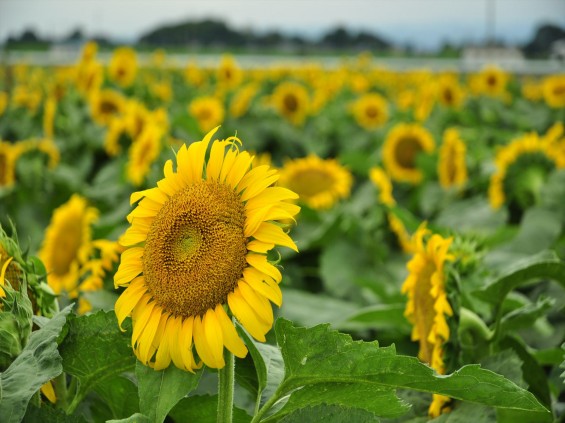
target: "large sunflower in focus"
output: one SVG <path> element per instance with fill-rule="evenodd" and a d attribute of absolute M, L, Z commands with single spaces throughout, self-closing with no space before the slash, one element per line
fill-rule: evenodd
<path fill-rule="evenodd" d="M 300 84 L 293 82 L 284 82 L 278 85 L 272 95 L 272 103 L 276 110 L 285 118 L 295 125 L 298 126 L 302 125 L 308 114 L 310 109 L 310 100 L 308 92 L 305 87 Z"/>
<path fill-rule="evenodd" d="M 158 369 L 166 368 L 171 362 L 180 369 L 192 371 L 200 366 L 193 355 L 193 345 L 203 363 L 212 368 L 224 368 L 224 347 L 240 358 L 248 353 L 230 318 L 231 313 L 255 339 L 263 342 L 274 321 L 270 301 L 280 306 L 282 297 L 278 284 L 282 277 L 280 271 L 267 260 L 267 252 L 277 244 L 297 250 L 295 244 L 275 221 L 292 219 L 300 208 L 286 201 L 298 198 L 295 193 L 285 188 L 271 186 L 278 178 L 277 171 L 264 166 L 250 168 L 254 157 L 238 150 L 239 140 L 233 137 L 227 140 L 210 142 L 216 130 L 212 130 L 201 141 L 182 146 L 176 156 L 176 171 L 170 159 L 163 168 L 165 176 L 154 188 L 132 194 L 131 201 L 139 204 L 127 218 L 131 225 L 120 241 L 127 249 L 122 253 L 120 266 L 114 278 L 115 285 L 127 287 L 115 304 L 119 325 L 131 314 L 133 323 L 132 347 L 140 362 Z M 206 162 L 206 153 L 211 143 L 209 158 Z"/>
<path fill-rule="evenodd" d="M 402 182 L 417 184 L 422 180 L 423 176 L 422 172 L 417 168 L 416 161 L 418 154 L 423 153 L 431 153 L 435 148 L 435 143 L 431 134 L 428 130 L 421 126 L 416 124 L 398 124 L 388 133 L 383 146 L 383 161 L 387 171 L 393 179 Z"/>
<path fill-rule="evenodd" d="M 446 295 L 445 286 L 447 278 L 444 269 L 446 262 L 453 260 L 453 256 L 447 252 L 452 242 L 451 238 L 446 239 L 437 234 L 429 235 L 429 231 L 422 225 L 413 236 L 412 246 L 414 250 L 414 255 L 407 265 L 409 274 L 402 286 L 402 292 L 408 296 L 408 300 L 405 311 L 405 316 L 413 324 L 412 341 L 419 341 L 419 359 L 428 364 L 440 374 L 445 374 L 444 353 L 444 344 L 449 340 L 450 332 L 445 316 L 451 316 L 453 312 Z M 430 416 L 436 417 L 445 411 L 445 406 L 449 401 L 448 397 L 434 394 L 429 410 Z"/>
<path fill-rule="evenodd" d="M 351 108 L 354 118 L 359 125 L 365 129 L 369 130 L 377 128 L 383 125 L 388 119 L 388 109 L 386 101 L 380 94 L 374 93 L 370 93 L 362 96 L 354 102 Z"/>
<path fill-rule="evenodd" d="M 92 249 L 91 242 L 91 224 L 98 218 L 98 211 L 94 208 L 88 206 L 86 199 L 76 194 L 74 194 L 69 201 L 56 209 L 53 214 L 50 224 L 47 228 L 39 256 L 43 262 L 48 273 L 47 281 L 57 295 L 63 291 L 71 292 L 77 287 L 80 276 L 80 267 L 87 261 Z"/>
<path fill-rule="evenodd" d="M 310 207 L 314 209 L 326 209 L 330 208 L 339 200 L 349 197 L 353 180 L 351 173 L 334 159 L 323 159 L 314 155 L 310 155 L 306 157 L 292 160 L 285 163 L 282 169 L 279 184 L 297 193 L 300 197 L 301 201 L 305 203 Z"/>

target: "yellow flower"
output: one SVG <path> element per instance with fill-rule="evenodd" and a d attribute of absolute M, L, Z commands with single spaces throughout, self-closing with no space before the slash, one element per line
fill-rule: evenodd
<path fill-rule="evenodd" d="M 499 68 L 492 66 L 488 66 L 477 74 L 471 76 L 470 83 L 471 88 L 475 94 L 485 94 L 489 96 L 505 98 L 507 94 L 505 89 L 510 78 L 510 75 Z"/>
<path fill-rule="evenodd" d="M 110 121 L 104 140 L 104 149 L 109 156 L 115 156 L 119 154 L 121 150 L 120 139 L 123 134 L 126 133 L 127 129 L 126 121 L 121 118 L 115 118 Z"/>
<path fill-rule="evenodd" d="M 369 93 L 358 98 L 351 107 L 353 115 L 357 123 L 366 130 L 374 129 L 382 126 L 388 119 L 388 109 L 386 101 L 380 94 L 374 93 Z"/>
<path fill-rule="evenodd" d="M 80 276 L 80 268 L 89 258 L 91 251 L 91 224 L 98 218 L 98 211 L 94 208 L 88 206 L 86 199 L 74 193 L 69 201 L 56 209 L 46 230 L 45 237 L 39 255 L 45 266 L 48 273 L 47 280 L 54 292 L 58 294 L 64 291 L 70 293 L 77 288 Z"/>
<path fill-rule="evenodd" d="M 412 253 L 414 250 L 412 243 L 412 240 L 402 220 L 395 215 L 391 212 L 387 212 L 387 219 L 391 230 L 397 238 L 398 244 L 401 248 L 403 252 L 408 253 Z"/>
<path fill-rule="evenodd" d="M 158 156 L 161 151 L 161 140 L 163 133 L 161 129 L 152 122 L 145 126 L 143 131 L 133 142 L 129 150 L 129 158 L 127 166 L 127 177 L 130 182 L 137 186 L 141 185 L 149 172 L 151 166 Z"/>
<path fill-rule="evenodd" d="M 160 82 L 154 82 L 151 86 L 151 90 L 154 95 L 164 102 L 169 102 L 171 99 L 173 94 L 170 82 L 166 81 L 162 81 Z"/>
<path fill-rule="evenodd" d="M 378 167 L 374 167 L 370 169 L 369 176 L 370 179 L 373 183 L 379 190 L 379 199 L 381 203 L 387 206 L 394 206 L 396 202 L 392 195 L 393 189 L 392 183 L 389 178 L 384 171 L 384 170 Z"/>
<path fill-rule="evenodd" d="M 150 119 L 150 112 L 146 108 L 143 103 L 136 100 L 129 100 L 126 105 L 125 112 L 125 117 L 127 129 L 128 134 L 134 139 L 142 133 L 145 126 Z"/>
<path fill-rule="evenodd" d="M 221 61 L 216 73 L 217 79 L 218 84 L 223 87 L 230 89 L 237 87 L 241 82 L 243 78 L 243 73 L 234 58 L 230 55 L 225 55 L 221 57 Z"/>
<path fill-rule="evenodd" d="M 156 187 L 132 194 L 131 203 L 140 202 L 127 219 L 132 224 L 120 241 L 127 248 L 122 254 L 120 267 L 114 278 L 115 285 L 127 287 L 115 304 L 119 325 L 131 314 L 133 323 L 132 347 L 141 362 L 158 370 L 168 367 L 171 362 L 178 368 L 193 371 L 200 366 L 193 354 L 193 345 L 203 363 L 212 368 L 224 368 L 224 347 L 240 358 L 247 354 L 247 349 L 237 333 L 228 313 L 232 313 L 254 338 L 263 342 L 273 323 L 273 314 L 269 300 L 280 306 L 283 297 L 278 286 L 282 276 L 278 268 L 269 263 L 266 253 L 277 244 L 297 250 L 294 242 L 274 221 L 293 218 L 299 211 L 298 207 L 285 201 L 298 198 L 292 191 L 279 187 L 270 187 L 278 178 L 277 172 L 266 167 L 250 168 L 252 156 L 238 149 L 239 140 L 233 137 L 227 140 L 210 142 L 216 130 L 212 130 L 201 141 L 182 146 L 176 156 L 176 172 L 170 159 L 163 168 L 165 176 Z M 209 158 L 206 163 L 206 153 L 211 143 Z"/>
<path fill-rule="evenodd" d="M 94 60 L 96 56 L 98 50 L 98 46 L 96 42 L 92 41 L 89 41 L 83 45 L 83 47 L 81 51 L 80 61 L 83 62 L 89 62 Z"/>
<path fill-rule="evenodd" d="M 189 63 L 184 71 L 184 77 L 187 84 L 191 86 L 197 87 L 201 87 L 206 81 L 206 76 L 203 70 L 198 67 L 195 63 Z"/>
<path fill-rule="evenodd" d="M 298 126 L 302 125 L 308 114 L 310 109 L 310 104 L 309 95 L 305 87 L 300 84 L 293 82 L 283 82 L 276 87 L 271 99 L 273 105 L 278 112 L 285 118 L 295 125 Z"/>
<path fill-rule="evenodd" d="M 313 154 L 303 158 L 295 159 L 286 162 L 281 170 L 281 176 L 279 182 L 281 186 L 286 187 L 295 192 L 299 195 L 301 201 L 305 203 L 310 207 L 314 209 L 326 209 L 330 208 L 339 200 L 349 197 L 353 180 L 351 173 L 334 159 L 323 159 Z"/>
<path fill-rule="evenodd" d="M 42 96 L 40 91 L 23 85 L 19 85 L 14 88 L 12 95 L 12 102 L 17 108 L 18 106 L 27 108 L 30 112 L 35 113 L 41 101 Z"/>
<path fill-rule="evenodd" d="M 116 49 L 113 53 L 109 67 L 109 73 L 111 80 L 112 80 L 122 87 L 129 87 L 134 82 L 137 72 L 138 67 L 136 54 L 134 50 L 128 47 L 122 47 Z"/>
<path fill-rule="evenodd" d="M 7 108 L 8 102 L 8 96 L 6 92 L 0 91 L 0 116 L 2 116 Z"/>
<path fill-rule="evenodd" d="M 419 359 L 428 364 L 440 374 L 445 374 L 444 353 L 444 344 L 449 340 L 450 332 L 445 316 L 452 316 L 453 312 L 446 295 L 445 286 L 447 278 L 445 274 L 444 267 L 447 261 L 453 261 L 453 256 L 447 252 L 452 242 L 452 238 L 444 238 L 437 234 L 429 236 L 430 232 L 423 224 L 414 235 L 412 245 L 414 249 L 413 258 L 408 262 L 407 267 L 409 274 L 402 286 L 402 292 L 408 296 L 408 300 L 404 314 L 413 326 L 411 339 L 419 342 Z M 450 399 L 439 395 L 434 395 L 434 399 L 429 409 L 430 416 L 437 417 L 442 411 L 442 407 Z"/>
<path fill-rule="evenodd" d="M 225 112 L 223 104 L 216 97 L 198 97 L 191 102 L 188 108 L 189 114 L 197 120 L 199 127 L 202 132 L 207 132 L 222 123 L 224 118 Z"/>
<path fill-rule="evenodd" d="M 530 203 L 538 201 L 535 197 L 538 193 L 545 180 L 544 170 L 549 166 L 559 169 L 565 168 L 565 156 L 555 144 L 541 138 L 535 133 L 530 133 L 516 139 L 498 151 L 495 158 L 496 171 L 491 175 L 488 193 L 491 206 L 496 209 L 500 208 L 505 202 L 508 194 L 519 202 L 522 207 L 527 207 Z M 512 166 L 519 160 L 521 161 L 520 166 Z M 508 178 L 512 170 L 514 178 Z M 529 167 L 525 160 L 530 161 Z"/>
<path fill-rule="evenodd" d="M 120 115 L 124 112 L 126 104 L 126 100 L 119 92 L 109 89 L 104 89 L 93 93 L 90 98 L 90 109 L 92 117 L 96 122 L 102 125 L 108 125 L 113 118 Z"/>
<path fill-rule="evenodd" d="M 52 138 L 54 135 L 54 119 L 56 111 L 57 105 L 57 100 L 53 97 L 49 97 L 46 101 L 44 106 L 43 125 L 44 135 L 49 138 Z"/>
<path fill-rule="evenodd" d="M 464 142 L 460 137 L 458 131 L 451 127 L 444 132 L 443 142 L 439 150 L 438 172 L 440 184 L 445 190 L 454 187 L 459 189 L 463 188 L 468 179 L 466 161 L 466 146 Z"/>
<path fill-rule="evenodd" d="M 82 94 L 88 96 L 90 93 L 98 91 L 104 80 L 103 66 L 98 61 L 93 60 L 85 63 L 78 63 L 76 70 L 76 84 L 77 88 Z"/>
<path fill-rule="evenodd" d="M 258 90 L 257 84 L 253 83 L 249 83 L 243 87 L 239 90 L 235 94 L 230 104 L 230 114 L 235 118 L 239 118 L 245 115 L 249 109 L 250 105 Z"/>
<path fill-rule="evenodd" d="M 565 74 L 560 75 L 554 75 L 546 77 L 543 81 L 542 86 L 543 96 L 546 102 L 550 107 L 555 108 L 565 108 Z"/>
<path fill-rule="evenodd" d="M 0 141 L 0 188 L 5 187 L 10 187 L 14 184 L 15 180 L 15 166 L 17 159 L 21 153 L 21 149 L 15 144 L 7 143 L 9 142 Z"/>
<path fill-rule="evenodd" d="M 452 75 L 444 75 L 439 78 L 437 83 L 438 101 L 443 105 L 447 107 L 455 108 L 459 108 L 462 104 L 464 99 L 464 94 L 462 89 L 458 82 L 456 77 Z"/>
<path fill-rule="evenodd" d="M 528 78 L 523 81 L 521 89 L 522 95 L 525 98 L 531 101 L 540 101 L 543 97 L 543 84 L 537 80 L 532 78 Z"/>
<path fill-rule="evenodd" d="M 435 148 L 435 143 L 431 134 L 428 130 L 421 126 L 416 124 L 397 124 L 388 134 L 385 140 L 382 153 L 384 165 L 388 173 L 394 180 L 416 184 L 422 181 L 423 175 L 416 165 L 416 159 L 419 153 L 431 153 Z"/>

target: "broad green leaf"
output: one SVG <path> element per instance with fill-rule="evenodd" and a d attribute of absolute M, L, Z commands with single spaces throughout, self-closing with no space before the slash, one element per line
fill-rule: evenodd
<path fill-rule="evenodd" d="M 454 203 L 442 210 L 435 222 L 438 226 L 455 230 L 460 233 L 469 234 L 488 235 L 505 223 L 507 218 L 506 210 L 502 209 L 494 211 L 486 199 L 480 197 L 476 197 Z"/>
<path fill-rule="evenodd" d="M 365 329 L 388 329 L 393 328 L 407 334 L 411 332 L 411 327 L 404 315 L 405 304 L 379 304 L 362 308 L 346 318 L 343 323 L 337 323 L 335 328 L 342 329 L 354 330 Z"/>
<path fill-rule="evenodd" d="M 133 414 L 138 410 L 139 404 L 138 392 L 136 385 L 128 378 L 121 376 L 115 376 L 96 384 L 94 390 L 104 401 L 111 411 L 113 419 L 125 418 Z"/>
<path fill-rule="evenodd" d="M 216 423 L 217 419 L 217 407 L 218 399 L 217 395 L 198 395 L 185 398 L 178 402 L 176 406 L 169 412 L 169 417 L 173 419 L 175 423 L 195 422 L 200 423 Z M 233 408 L 233 423 L 250 423 L 251 417 L 243 410 L 235 406 Z"/>
<path fill-rule="evenodd" d="M 168 413 L 180 400 L 197 387 L 202 371 L 197 371 L 195 374 L 178 369 L 174 365 L 170 365 L 167 369 L 160 371 L 156 371 L 149 367 L 137 362 L 135 371 L 138 382 L 139 400 L 139 408 L 142 414 L 146 415 L 149 419 L 151 423 L 159 423 L 163 422 Z"/>
<path fill-rule="evenodd" d="M 380 348 L 376 342 L 353 341 L 350 336 L 330 330 L 328 325 L 320 325 L 310 329 L 294 327 L 291 322 L 279 318 L 276 324 L 276 334 L 285 364 L 285 378 L 277 392 L 281 394 L 288 393 L 297 388 L 312 384 L 337 382 L 344 383 L 373 383 L 382 388 L 407 388 L 425 392 L 443 394 L 453 398 L 497 407 L 530 410 L 543 413 L 547 411 L 533 395 L 501 376 L 477 365 L 467 365 L 449 375 L 438 375 L 430 368 L 414 357 L 397 355 L 394 346 Z"/>
<path fill-rule="evenodd" d="M 20 422 L 24 416 L 29 400 L 40 388 L 44 384 L 57 376 L 62 372 L 61 357 L 57 349 L 57 339 L 73 306 L 69 306 L 55 315 L 44 327 L 32 333 L 27 344 L 21 353 L 11 364 L 5 372 L 0 373 L 0 415 L 5 423 Z"/>
<path fill-rule="evenodd" d="M 555 422 L 551 414 L 543 414 L 522 410 L 498 409 L 496 411 L 497 417 L 496 422 L 499 423 L 550 423 Z"/>
<path fill-rule="evenodd" d="M 77 395 L 79 399 L 84 397 L 88 392 L 94 389 L 100 384 L 104 384 L 107 379 L 111 379 L 127 371 L 133 370 L 135 365 L 135 359 L 130 346 L 130 332 L 122 333 L 119 328 L 114 311 L 105 312 L 100 311 L 94 314 L 69 319 L 67 335 L 60 346 L 60 351 L 63 358 L 63 367 L 66 372 L 76 377 L 79 382 Z"/>
<path fill-rule="evenodd" d="M 371 383 L 320 383 L 318 384 L 308 385 L 292 393 L 287 403 L 276 413 L 264 421 L 273 421 L 278 419 L 283 416 L 304 408 L 320 405 L 334 405 L 345 408 L 357 409 L 361 409 L 372 414 L 377 417 L 396 417 L 404 414 L 409 410 L 410 405 L 400 400 L 392 389 L 383 388 Z"/>
<path fill-rule="evenodd" d="M 320 405 L 317 406 L 300 409 L 282 418 L 278 423 L 317 423 L 321 422 L 334 423 L 372 423 L 380 421 L 373 414 L 360 409 L 356 409 L 348 407 L 344 407 L 329 405 Z"/>
<path fill-rule="evenodd" d="M 30 405 L 28 408 L 24 417 L 21 423 L 35 423 L 39 422 L 44 423 L 87 423 L 87 420 L 82 416 L 74 414 L 72 415 L 67 415 L 63 410 L 54 408 L 51 406 L 43 406 L 40 408 Z"/>
<path fill-rule="evenodd" d="M 551 251 L 543 251 L 537 254 L 513 263 L 508 267 L 496 278 L 492 281 L 484 288 L 474 293 L 480 298 L 491 303 L 497 303 L 503 300 L 508 293 L 519 286 L 529 282 L 533 279 L 551 279 L 556 281 L 565 287 L 565 264 Z"/>
<path fill-rule="evenodd" d="M 470 416 L 472 416 L 472 423 L 497 423 L 496 415 L 496 411 L 494 408 L 478 404 L 462 402 L 457 404 L 452 411 L 443 414 L 438 418 L 434 419 L 433 423 L 470 423 Z"/>
<path fill-rule="evenodd" d="M 146 416 L 140 413 L 136 413 L 124 419 L 109 420 L 105 423 L 150 423 L 150 419 Z"/>
<path fill-rule="evenodd" d="M 555 303 L 554 299 L 546 297 L 547 298 L 541 298 L 535 303 L 526 304 L 524 306 L 514 310 L 507 314 L 501 319 L 500 328 L 500 332 L 503 333 L 509 331 L 532 327 L 537 320 L 545 316 Z"/>

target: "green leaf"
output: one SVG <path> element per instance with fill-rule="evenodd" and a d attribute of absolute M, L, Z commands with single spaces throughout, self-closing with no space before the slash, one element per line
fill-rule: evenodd
<path fill-rule="evenodd" d="M 442 227 L 455 230 L 459 233 L 468 234 L 474 234 L 487 236 L 491 234 L 498 228 L 504 225 L 507 218 L 505 210 L 501 209 L 497 211 L 493 210 L 487 200 L 481 197 L 475 197 L 455 203 L 445 208 L 438 217 L 435 224 Z"/>
<path fill-rule="evenodd" d="M 111 379 L 129 370 L 133 370 L 135 365 L 135 359 L 130 346 L 130 332 L 120 332 L 114 311 L 100 311 L 94 314 L 69 319 L 68 326 L 68 333 L 60 347 L 64 370 L 78 379 L 79 385 L 76 397 L 73 402 L 77 404 L 88 392 L 105 383 L 107 379 Z"/>
<path fill-rule="evenodd" d="M 503 333 L 514 330 L 532 327 L 537 320 L 545 316 L 555 303 L 555 299 L 546 297 L 545 298 L 541 298 L 535 303 L 526 304 L 524 306 L 514 310 L 507 314 L 501 319 L 500 328 L 500 332 Z"/>
<path fill-rule="evenodd" d="M 326 405 L 334 405 L 345 408 L 356 409 L 360 409 L 379 417 L 396 417 L 404 414 L 410 409 L 410 405 L 400 400 L 392 389 L 383 388 L 371 383 L 320 383 L 306 386 L 293 393 L 286 404 L 276 413 L 264 421 L 275 420 L 283 416 L 304 408 L 325 404 Z"/>
<path fill-rule="evenodd" d="M 328 325 L 320 325 L 310 329 L 294 327 L 291 322 L 279 318 L 276 324 L 276 334 L 285 364 L 285 378 L 277 391 L 280 396 L 303 386 L 319 383 L 372 383 L 384 389 L 408 388 L 420 391 L 445 395 L 458 399 L 497 407 L 530 410 L 543 413 L 547 411 L 533 395 L 501 376 L 477 365 L 467 365 L 449 375 L 438 375 L 429 367 L 413 357 L 397 355 L 394 346 L 380 348 L 376 342 L 353 341 L 350 336 L 330 330 Z"/>
<path fill-rule="evenodd" d="M 57 339 L 73 306 L 69 306 L 56 315 L 42 328 L 32 333 L 27 344 L 21 353 L 12 363 L 5 372 L 0 373 L 0 412 L 3 422 L 20 422 L 24 416 L 29 400 L 40 388 L 44 384 L 62 373 L 61 358 L 57 349 Z"/>
<path fill-rule="evenodd" d="M 438 418 L 433 420 L 433 423 L 469 423 L 471 415 L 472 417 L 472 423 L 496 423 L 496 410 L 491 407 L 488 407 L 483 405 L 463 402 L 464 403 L 458 403 L 453 410 L 447 413 L 443 414 Z"/>
<path fill-rule="evenodd" d="M 177 423 L 193 422 L 204 423 L 216 423 L 217 419 L 217 407 L 218 399 L 217 395 L 199 395 L 182 399 L 171 411 L 168 415 Z M 235 406 L 233 408 L 233 423 L 250 423 L 251 417 L 243 410 Z"/>
<path fill-rule="evenodd" d="M 317 423 L 321 422 L 334 423 L 372 423 L 380 421 L 373 414 L 360 409 L 356 409 L 348 407 L 344 407 L 325 405 L 318 406 L 299 409 L 293 413 L 286 416 L 280 420 L 280 423 Z"/>
<path fill-rule="evenodd" d="M 407 334 L 411 332 L 411 326 L 404 316 L 405 304 L 379 304 L 362 308 L 345 319 L 343 323 L 338 323 L 334 326 L 339 329 L 355 330 L 366 329 L 389 329 L 393 328 Z"/>
<path fill-rule="evenodd" d="M 109 420 L 105 423 L 150 423 L 150 419 L 146 416 L 140 413 L 136 413 L 124 419 L 113 420 Z"/>
<path fill-rule="evenodd" d="M 197 387 L 202 371 L 197 371 L 195 374 L 178 369 L 171 364 L 167 369 L 160 371 L 156 371 L 138 362 L 137 361 L 135 373 L 138 380 L 139 400 L 139 408 L 142 414 L 148 416 L 151 423 L 159 423 L 163 422 L 168 413 L 180 400 Z"/>
<path fill-rule="evenodd" d="M 22 422 L 23 423 L 35 423 L 39 422 L 44 423 L 88 423 L 83 416 L 75 415 L 68 415 L 60 409 L 56 409 L 50 406 L 43 406 L 40 408 L 30 405 L 27 410 Z"/>
<path fill-rule="evenodd" d="M 125 377 L 119 376 L 114 376 L 103 381 L 95 385 L 94 389 L 97 394 L 101 397 L 112 412 L 112 417 L 116 419 L 125 418 L 131 415 L 137 411 L 139 406 L 139 399 L 136 385 L 132 381 Z"/>
<path fill-rule="evenodd" d="M 491 303 L 496 303 L 501 302 L 510 291 L 520 286 L 529 282 L 533 279 L 552 279 L 558 282 L 565 287 L 565 264 L 551 251 L 543 251 L 537 254 L 513 263 L 496 278 L 484 288 L 473 293 L 480 298 Z"/>

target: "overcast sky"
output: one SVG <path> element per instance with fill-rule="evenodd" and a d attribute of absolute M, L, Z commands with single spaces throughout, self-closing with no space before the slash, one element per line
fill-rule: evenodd
<path fill-rule="evenodd" d="M 420 48 L 434 48 L 446 39 L 454 42 L 467 41 L 481 41 L 485 39 L 488 29 L 487 19 L 488 11 L 494 11 L 494 26 L 496 38 L 512 43 L 521 43 L 531 38 L 537 26 L 544 23 L 552 23 L 565 27 L 565 0 L 282 0 L 44 0 L 0 0 L 0 43 L 11 35 L 18 35 L 26 28 L 35 29 L 41 36 L 60 37 L 68 35 L 74 28 L 81 28 L 86 35 L 107 35 L 123 41 L 134 41 L 142 34 L 160 25 L 212 17 L 222 19 L 235 28 L 250 28 L 260 31 L 275 30 L 315 37 L 324 31 L 337 25 L 343 25 L 353 30 L 365 29 L 384 36 L 394 42 L 404 44 L 409 42 Z"/>

